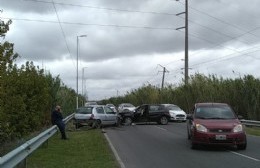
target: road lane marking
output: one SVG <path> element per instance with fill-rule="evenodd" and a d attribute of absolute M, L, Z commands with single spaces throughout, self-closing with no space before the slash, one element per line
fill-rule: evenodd
<path fill-rule="evenodd" d="M 120 165 L 121 168 L 126 168 L 124 164 L 118 154 L 116 150 L 110 140 L 107 134 L 108 133 L 104 133 L 105 137 L 107 140 L 111 149 L 113 152 L 117 160 Z M 105 132 L 103 128 L 102 131 L 104 131 Z"/>
<path fill-rule="evenodd" d="M 250 159 L 258 162 L 259 160 L 260 162 L 260 160 L 249 156 L 238 153 L 233 151 L 228 151 L 230 152 L 237 155 Z"/>
<path fill-rule="evenodd" d="M 165 131 L 169 131 L 166 129 L 162 128 L 158 126 L 154 126 L 157 128 Z"/>

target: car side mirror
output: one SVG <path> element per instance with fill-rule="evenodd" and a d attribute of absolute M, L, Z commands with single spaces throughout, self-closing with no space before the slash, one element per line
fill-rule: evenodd
<path fill-rule="evenodd" d="M 240 120 L 244 119 L 243 116 L 239 115 L 238 116 L 239 121 Z"/>

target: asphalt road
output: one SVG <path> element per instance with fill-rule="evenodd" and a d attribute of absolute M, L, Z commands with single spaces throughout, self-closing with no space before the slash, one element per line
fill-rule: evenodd
<path fill-rule="evenodd" d="M 212 147 L 202 147 L 201 149 L 195 150 L 190 149 L 190 145 L 187 139 L 186 127 L 186 123 L 170 123 L 167 125 L 159 125 L 155 124 L 145 125 L 140 125 L 124 126 L 116 128 L 111 127 L 105 128 L 106 136 L 112 145 L 120 163 L 123 168 L 190 168 L 260 168 L 260 137 L 252 136 L 248 135 L 248 145 L 247 149 L 243 151 L 232 148 Z"/>

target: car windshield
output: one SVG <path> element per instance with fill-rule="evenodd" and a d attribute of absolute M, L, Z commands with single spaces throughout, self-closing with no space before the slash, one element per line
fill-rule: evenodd
<path fill-rule="evenodd" d="M 88 102 L 85 104 L 86 106 L 91 105 L 98 105 L 97 102 Z"/>
<path fill-rule="evenodd" d="M 178 106 L 174 105 L 169 105 L 165 107 L 169 110 L 178 111 L 182 111 Z"/>
<path fill-rule="evenodd" d="M 227 106 L 222 106 L 220 107 L 198 107 L 195 112 L 195 118 L 206 119 L 232 119 L 236 118 L 232 110 Z"/>
<path fill-rule="evenodd" d="M 85 108 L 81 108 L 77 109 L 76 113 L 83 114 L 92 114 L 92 111 L 93 107 L 89 107 Z"/>

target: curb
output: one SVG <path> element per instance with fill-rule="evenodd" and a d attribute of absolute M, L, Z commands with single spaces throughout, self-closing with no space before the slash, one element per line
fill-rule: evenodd
<path fill-rule="evenodd" d="M 116 159 L 118 162 L 121 168 L 126 168 L 124 164 L 118 154 L 116 150 L 110 140 L 107 134 L 106 133 L 106 132 L 103 128 L 102 131 L 104 133 L 105 137 L 108 142 L 110 147 L 113 152 L 115 157 L 116 157 Z"/>

